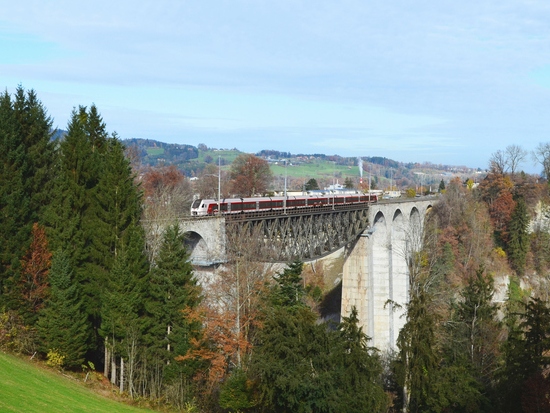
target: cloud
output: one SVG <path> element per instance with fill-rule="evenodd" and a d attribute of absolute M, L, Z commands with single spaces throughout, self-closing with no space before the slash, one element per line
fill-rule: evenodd
<path fill-rule="evenodd" d="M 548 137 L 548 129 L 550 49 L 550 6 L 541 1 L 498 0 L 453 2 L 341 0 L 254 2 L 239 0 L 207 0 L 191 2 L 161 0 L 153 2 L 99 1 L 86 3 L 61 0 L 52 5 L 37 1 L 6 2 L 0 22 L 0 40 L 4 53 L 0 60 L 0 73 L 8 88 L 20 83 L 35 89 L 53 103 L 50 110 L 62 124 L 73 106 L 95 102 L 104 113 L 108 125 L 115 124 L 120 133 L 159 132 L 174 139 L 188 139 L 191 134 L 214 140 L 235 139 L 233 146 L 246 150 L 264 142 L 290 146 L 292 139 L 273 141 L 274 137 L 299 135 L 306 148 L 353 148 L 362 144 L 364 135 L 371 136 L 371 149 L 403 156 L 442 157 L 460 164 L 484 163 L 491 153 L 515 142 L 530 149 Z"/>

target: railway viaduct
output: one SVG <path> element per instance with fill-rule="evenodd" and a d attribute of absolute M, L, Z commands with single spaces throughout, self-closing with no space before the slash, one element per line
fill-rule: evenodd
<path fill-rule="evenodd" d="M 278 216 L 255 214 L 250 214 L 233 217 L 218 216 L 201 218 L 187 218 L 180 221 L 181 229 L 188 234 L 188 246 L 192 263 L 199 266 L 220 264 L 226 261 L 227 231 L 242 231 L 240 236 L 245 237 L 255 228 L 260 230 L 265 242 L 271 242 L 280 255 L 275 259 L 285 263 L 297 257 L 305 261 L 314 260 L 340 249 L 345 257 L 341 278 L 342 288 L 340 316 L 348 316 L 355 305 L 364 332 L 372 339 L 371 344 L 385 352 L 395 349 L 398 333 L 406 322 L 405 315 L 409 292 L 408 261 L 414 251 L 420 250 L 425 216 L 437 200 L 436 198 L 415 198 L 383 201 L 365 206 L 334 210 L 329 208 L 283 214 Z"/>

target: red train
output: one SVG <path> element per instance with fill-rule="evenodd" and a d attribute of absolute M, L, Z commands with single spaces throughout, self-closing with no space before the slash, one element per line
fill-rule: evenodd
<path fill-rule="evenodd" d="M 223 199 L 219 202 L 220 208 L 222 214 L 279 210 L 300 208 L 313 207 L 328 205 L 339 205 L 365 203 L 372 203 L 378 200 L 377 195 L 371 194 L 351 194 L 327 194 L 296 196 L 280 197 L 262 197 L 240 198 L 231 198 Z M 191 215 L 196 216 L 216 215 L 218 211 L 218 201 L 213 199 L 196 199 L 191 206 Z"/>

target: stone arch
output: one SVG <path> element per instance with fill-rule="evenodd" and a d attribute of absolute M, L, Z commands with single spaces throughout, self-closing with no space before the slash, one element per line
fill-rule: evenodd
<path fill-rule="evenodd" d="M 409 247 L 408 246 L 409 253 L 413 251 L 419 251 L 422 245 L 423 231 L 423 218 L 420 212 L 417 207 L 413 207 L 410 212 L 409 219 L 408 239 Z"/>
<path fill-rule="evenodd" d="M 195 231 L 186 231 L 185 234 L 185 239 L 184 243 L 188 253 L 190 261 L 194 263 L 208 262 L 210 254 L 209 249 L 207 243 L 202 235 Z"/>

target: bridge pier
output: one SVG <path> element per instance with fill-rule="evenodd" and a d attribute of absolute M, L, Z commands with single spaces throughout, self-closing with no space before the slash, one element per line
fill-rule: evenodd
<path fill-rule="evenodd" d="M 348 316 L 353 306 L 357 309 L 360 322 L 364 332 L 372 339 L 370 344 L 383 351 L 395 351 L 399 333 L 406 322 L 406 310 L 409 294 L 409 275 L 407 262 L 413 251 L 419 250 L 421 246 L 423 219 L 434 201 L 419 201 L 415 202 L 381 203 L 372 206 L 369 212 L 370 227 L 362 233 L 349 252 L 344 264 L 342 280 L 342 297 L 341 316 Z"/>

